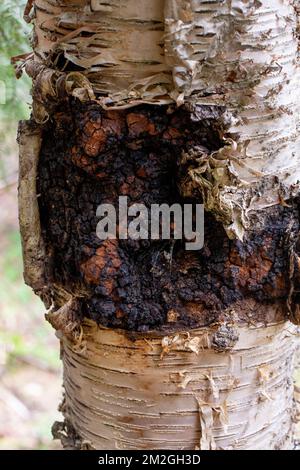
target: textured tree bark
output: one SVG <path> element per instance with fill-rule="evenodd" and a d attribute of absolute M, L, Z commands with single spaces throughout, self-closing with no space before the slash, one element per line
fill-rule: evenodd
<path fill-rule="evenodd" d="M 20 124 L 20 215 L 26 282 L 40 295 L 49 310 L 46 316 L 61 337 L 65 398 L 62 408 L 66 422 L 54 425 L 54 433 L 69 448 L 166 449 L 283 449 L 292 448 L 293 406 L 292 372 L 299 312 L 299 104 L 295 98 L 299 82 L 298 32 L 299 12 L 295 1 L 214 1 L 150 0 L 137 3 L 133 0 L 106 3 L 99 0 L 37 0 L 28 3 L 26 18 L 34 21 L 33 53 L 19 66 L 33 78 L 33 112 L 31 122 Z M 183 242 L 171 240 L 98 240 L 96 209 L 101 202 L 117 205 L 119 196 L 127 196 L 131 203 L 153 204 L 203 202 L 206 208 L 204 249 L 193 252 L 186 252 Z"/>
<path fill-rule="evenodd" d="M 293 328 L 282 323 L 266 327 L 245 327 L 237 329 L 238 339 L 231 352 L 219 354 L 216 343 L 218 336 L 228 336 L 228 332 L 218 330 L 218 327 L 204 328 L 165 337 L 154 334 L 139 334 L 130 339 L 121 331 L 98 328 L 94 322 L 85 321 L 80 352 L 71 342 L 63 341 L 65 400 L 62 407 L 66 419 L 65 428 L 57 429 L 57 435 L 63 438 L 64 444 L 78 448 L 88 446 L 98 449 L 187 449 L 218 450 L 290 449 L 293 445 L 293 385 L 291 378 L 295 340 Z M 62 430 L 68 430 L 68 425 L 75 429 L 80 438 L 71 435 L 66 439 Z"/>

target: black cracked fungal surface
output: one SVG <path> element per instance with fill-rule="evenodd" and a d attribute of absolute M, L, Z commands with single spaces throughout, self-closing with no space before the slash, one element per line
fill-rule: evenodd
<path fill-rule="evenodd" d="M 96 237 L 96 227 L 99 220 L 96 216 L 97 207 L 103 203 L 118 204 L 118 196 L 128 196 L 130 203 L 144 203 L 148 208 L 151 204 L 201 202 L 200 196 L 193 201 L 182 200 L 178 189 L 181 179 L 186 176 L 189 168 L 180 168 L 180 155 L 197 145 L 211 151 L 221 147 L 221 130 L 216 117 L 200 122 L 194 122 L 189 112 L 181 108 L 175 111 L 166 107 L 141 106 L 123 111 L 104 111 L 96 103 L 82 104 L 72 100 L 67 107 L 57 111 L 45 131 L 39 166 L 38 189 L 42 230 L 47 249 L 46 271 L 54 301 L 59 307 L 59 299 L 56 290 L 58 286 L 81 298 L 82 313 L 103 325 L 141 331 L 158 328 L 168 324 L 193 327 L 206 325 L 222 320 L 225 310 L 247 298 L 265 306 L 284 301 L 289 291 L 289 251 L 287 234 L 293 220 L 293 230 L 298 231 L 298 210 L 295 202 L 289 207 L 278 206 L 264 214 L 264 226 L 257 232 L 249 232 L 245 241 L 229 240 L 221 224 L 208 213 L 205 217 L 205 244 L 203 250 L 186 252 L 183 241 L 113 240 L 102 241 Z"/>

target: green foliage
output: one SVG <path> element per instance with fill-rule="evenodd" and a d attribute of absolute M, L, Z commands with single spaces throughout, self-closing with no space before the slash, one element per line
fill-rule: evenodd
<path fill-rule="evenodd" d="M 16 120 L 24 118 L 28 116 L 28 112 L 29 90 L 30 84 L 29 80 L 25 77 L 18 81 L 16 80 L 13 66 L 11 64 L 11 57 L 30 51 L 29 36 L 30 32 L 30 28 L 23 19 L 23 12 L 26 0 L 2 0 L 0 4 L 0 118 L 2 133 L 11 120 Z"/>
<path fill-rule="evenodd" d="M 2 0 L 0 7 L 0 16 L 1 20 L 0 27 L 0 54 L 7 58 L 9 63 L 10 62 L 9 58 L 15 54 L 26 52 L 28 49 L 28 42 L 26 38 L 28 32 L 28 28 L 22 17 L 24 8 L 26 1 L 24 0 Z"/>
<path fill-rule="evenodd" d="M 20 235 L 18 229 L 7 230 L 5 248 L 0 259 L 0 345 L 6 345 L 9 353 L 8 358 L 8 366 L 14 357 L 30 357 L 34 360 L 37 360 L 53 368 L 57 368 L 59 363 L 57 352 L 53 347 L 45 348 L 45 340 L 50 333 L 52 334 L 50 325 L 46 324 L 41 314 L 44 310 L 44 307 L 38 298 L 33 296 L 31 289 L 24 284 L 22 277 L 23 268 Z"/>

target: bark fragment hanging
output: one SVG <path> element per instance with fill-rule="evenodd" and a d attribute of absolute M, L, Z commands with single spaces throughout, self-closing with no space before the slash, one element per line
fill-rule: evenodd
<path fill-rule="evenodd" d="M 32 287 L 37 294 L 41 295 L 47 304 L 46 287 L 45 263 L 46 253 L 43 239 L 41 233 L 40 218 L 37 194 L 37 190 L 38 164 L 40 151 L 42 143 L 42 128 L 32 121 L 20 121 L 18 132 L 19 154 L 19 219 L 23 253 L 24 275 L 25 282 Z"/>
<path fill-rule="evenodd" d="M 82 347 L 82 329 L 81 327 L 78 312 L 79 314 L 80 305 L 78 299 L 72 298 L 57 311 L 52 310 L 45 315 L 46 319 L 58 333 L 59 336 L 65 336 L 70 342 L 74 343 L 77 347 Z"/>

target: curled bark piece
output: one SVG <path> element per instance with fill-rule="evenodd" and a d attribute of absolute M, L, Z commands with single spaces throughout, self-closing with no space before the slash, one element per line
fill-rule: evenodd
<path fill-rule="evenodd" d="M 20 121 L 18 132 L 19 154 L 19 219 L 22 243 L 24 270 L 24 278 L 26 283 L 33 288 L 35 292 L 43 296 L 47 285 L 45 278 L 45 271 L 44 266 L 46 253 L 41 233 L 40 219 L 36 188 L 37 178 L 37 172 L 39 157 L 42 141 L 42 128 L 32 121 Z"/>
<path fill-rule="evenodd" d="M 214 421 L 213 410 L 207 403 L 198 400 L 199 408 L 200 433 L 201 434 L 199 450 L 216 450 L 216 445 L 215 440 L 213 436 L 213 425 Z"/>
<path fill-rule="evenodd" d="M 165 336 L 162 340 L 161 347 L 162 345 L 161 359 L 167 354 L 174 350 L 191 351 L 199 355 L 200 350 L 203 348 L 206 343 L 207 339 L 207 335 L 206 334 L 199 336 L 195 336 L 191 337 L 190 333 L 179 333 L 173 336 Z"/>
<path fill-rule="evenodd" d="M 292 430 L 293 385 L 290 379 L 296 342 L 296 329 L 289 322 L 252 328 L 246 327 L 237 327 L 239 339 L 232 351 L 221 355 L 206 345 L 200 353 L 187 347 L 186 340 L 192 341 L 196 338 L 208 335 L 211 342 L 215 332 L 214 328 L 201 329 L 179 335 L 183 340 L 176 343 L 178 347 L 161 357 L 162 339 L 158 333 L 136 334 L 134 339 L 129 339 L 123 331 L 99 328 L 94 322 L 85 320 L 83 326 L 83 338 L 87 343 L 86 355 L 81 355 L 66 337 L 62 338 L 65 385 L 65 403 L 63 409 L 66 420 L 76 431 L 82 440 L 87 440 L 95 449 L 193 449 L 197 448 L 206 449 L 287 449 L 292 447 Z M 267 367 L 267 380 L 261 380 Z M 270 397 L 271 401 L 262 396 L 262 391 Z M 184 376 L 190 377 L 182 387 Z"/>
<path fill-rule="evenodd" d="M 46 320 L 49 322 L 58 333 L 60 335 L 64 335 L 71 342 L 75 345 L 79 347 L 83 347 L 82 336 L 82 330 L 79 319 L 80 304 L 79 300 L 75 298 L 71 298 L 68 302 L 59 309 L 57 311 L 53 310 L 45 315 Z"/>
<path fill-rule="evenodd" d="M 33 8 L 35 0 L 27 0 L 27 2 L 24 11 L 23 17 L 26 22 L 29 23 L 32 21 L 33 17 Z"/>
<path fill-rule="evenodd" d="M 62 73 L 56 70 L 47 67 L 29 57 L 22 65 L 25 69 L 27 74 L 33 79 L 33 89 L 32 93 L 33 97 L 33 116 L 36 122 L 40 124 L 45 124 L 60 102 L 70 96 L 75 97 L 81 101 L 88 101 L 96 99 L 91 85 L 87 78 L 79 72 Z"/>

